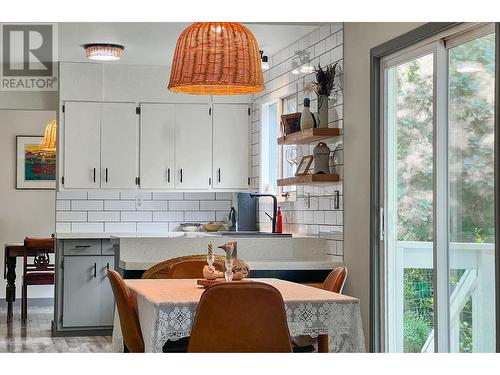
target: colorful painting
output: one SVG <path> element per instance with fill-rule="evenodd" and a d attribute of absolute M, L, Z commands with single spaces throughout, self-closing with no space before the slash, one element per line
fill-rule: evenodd
<path fill-rule="evenodd" d="M 17 136 L 17 189 L 54 189 L 56 176 L 56 153 L 54 149 L 48 149 L 43 146 L 44 137 L 40 136 Z"/>

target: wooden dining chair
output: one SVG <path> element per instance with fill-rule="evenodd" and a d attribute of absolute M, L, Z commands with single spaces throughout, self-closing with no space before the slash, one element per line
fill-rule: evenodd
<path fill-rule="evenodd" d="M 113 270 L 108 270 L 108 278 L 110 282 L 114 296 L 116 305 L 118 312 L 124 345 L 124 352 L 139 353 L 144 352 L 144 343 L 137 311 L 133 300 L 128 288 L 120 274 Z M 171 353 L 186 352 L 189 338 L 182 338 L 175 341 L 168 341 L 163 347 L 162 351 L 165 353 Z"/>
<path fill-rule="evenodd" d="M 108 270 L 108 278 L 112 288 L 119 317 L 124 344 L 124 351 L 126 352 L 139 353 L 144 352 L 144 343 L 137 313 L 132 298 L 128 289 L 119 273 L 113 270 Z"/>
<path fill-rule="evenodd" d="M 347 275 L 347 269 L 344 265 L 339 267 L 337 267 L 332 271 L 330 273 L 325 280 L 322 286 L 322 289 L 337 293 L 342 293 L 346 281 Z"/>
<path fill-rule="evenodd" d="M 21 320 L 24 322 L 27 318 L 27 308 L 28 286 L 33 285 L 54 285 L 54 274 L 55 270 L 54 263 L 50 261 L 50 254 L 54 254 L 54 238 L 30 238 L 26 237 L 24 241 L 23 271 L 22 282 L 21 315 Z"/>
<path fill-rule="evenodd" d="M 347 275 L 347 268 L 344 266 L 340 266 L 331 271 L 325 280 L 322 285 L 322 289 L 332 292 L 338 293 L 342 293 L 345 283 Z M 313 352 L 315 349 L 315 344 L 317 343 L 317 339 L 311 337 L 306 335 L 303 335 L 292 338 L 293 344 L 293 352 Z"/>
<path fill-rule="evenodd" d="M 200 299 L 193 324 L 188 348 L 188 352 L 220 352 L 247 353 L 292 352 L 291 344 L 283 299 L 279 291 L 273 286 L 258 282 L 242 281 L 244 282 L 221 283 L 212 285 L 205 290 Z"/>
<path fill-rule="evenodd" d="M 203 273 L 203 267 L 207 264 L 206 255 L 190 255 L 169 259 L 157 264 L 145 271 L 142 277 L 144 279 L 199 279 L 204 278 Z M 224 271 L 224 256 L 217 255 L 215 256 L 214 265 L 215 269 L 219 271 Z"/>

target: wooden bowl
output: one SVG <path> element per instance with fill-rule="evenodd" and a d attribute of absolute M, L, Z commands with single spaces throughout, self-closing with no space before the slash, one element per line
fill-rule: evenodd
<path fill-rule="evenodd" d="M 203 226 L 206 231 L 211 232 L 216 232 L 220 230 L 222 228 L 223 224 L 217 223 L 211 223 L 207 224 L 204 224 Z"/>

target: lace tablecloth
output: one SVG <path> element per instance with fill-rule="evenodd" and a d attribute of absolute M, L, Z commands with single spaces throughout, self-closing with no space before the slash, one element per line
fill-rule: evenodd
<path fill-rule="evenodd" d="M 275 279 L 255 279 L 255 281 L 264 282 L 274 286 L 280 291 L 283 297 L 289 329 L 291 336 L 308 335 L 315 337 L 321 334 L 329 334 L 329 352 L 364 352 L 365 348 L 359 303 L 358 299 L 286 281 Z M 179 279 L 177 280 L 125 280 L 136 301 L 138 314 L 146 352 L 162 352 L 162 347 L 168 341 L 190 336 L 191 329 L 198 302 L 203 292 L 203 288 L 196 286 L 196 280 Z M 115 351 L 122 352 L 123 346 L 120 325 L 117 313 L 115 312 L 113 335 L 113 347 Z"/>

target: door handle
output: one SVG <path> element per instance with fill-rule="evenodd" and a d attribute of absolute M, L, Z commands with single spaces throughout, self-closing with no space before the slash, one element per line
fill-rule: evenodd
<path fill-rule="evenodd" d="M 106 273 L 104 277 L 107 277 L 108 276 L 109 268 L 109 262 L 107 263 L 105 269 L 106 267 Z"/>
<path fill-rule="evenodd" d="M 92 266 L 93 270 L 93 277 L 96 278 L 97 276 L 97 265 L 95 262 L 93 268 Z"/>
<path fill-rule="evenodd" d="M 183 183 L 183 170 L 181 167 L 180 172 L 180 183 Z"/>
<path fill-rule="evenodd" d="M 96 168 L 93 168 L 93 181 L 95 184 L 96 180 Z"/>
<path fill-rule="evenodd" d="M 167 182 L 170 183 L 170 168 L 167 168 Z"/>
<path fill-rule="evenodd" d="M 108 180 L 108 168 L 105 168 L 105 181 L 107 184 Z"/>
<path fill-rule="evenodd" d="M 222 182 L 221 181 L 221 170 L 222 169 L 218 168 L 218 173 L 217 171 L 218 175 L 218 183 Z"/>

